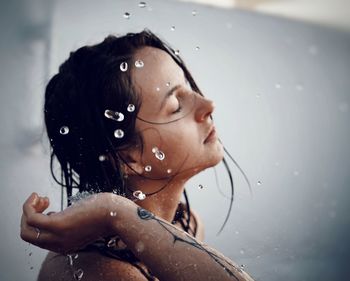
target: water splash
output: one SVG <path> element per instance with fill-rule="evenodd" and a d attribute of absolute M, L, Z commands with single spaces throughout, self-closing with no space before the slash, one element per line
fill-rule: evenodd
<path fill-rule="evenodd" d="M 138 6 L 141 8 L 145 8 L 146 6 L 146 2 L 139 2 Z"/>
<path fill-rule="evenodd" d="M 152 168 L 150 165 L 146 165 L 148 166 L 145 166 L 144 170 L 147 172 L 149 172 L 153 169 Z"/>
<path fill-rule="evenodd" d="M 129 12 L 125 12 L 123 16 L 125 19 L 130 19 L 130 15 L 131 16 Z"/>
<path fill-rule="evenodd" d="M 141 60 L 136 60 L 135 63 L 135 67 L 138 68 L 142 68 L 144 66 L 144 62 Z"/>
<path fill-rule="evenodd" d="M 138 190 L 136 191 L 134 191 L 133 194 L 134 197 L 140 200 L 144 200 L 146 197 L 146 196 L 142 191 Z"/>

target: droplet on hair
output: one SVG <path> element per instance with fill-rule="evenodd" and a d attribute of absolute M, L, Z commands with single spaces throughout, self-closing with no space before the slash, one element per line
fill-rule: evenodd
<path fill-rule="evenodd" d="M 120 138 L 119 139 L 124 137 L 124 133 L 123 130 L 119 129 L 118 129 L 114 131 L 114 135 L 116 138 Z"/>
<path fill-rule="evenodd" d="M 122 62 L 120 65 L 120 69 L 122 72 L 126 72 L 128 68 L 128 66 L 127 62 Z"/>
<path fill-rule="evenodd" d="M 198 47 L 197 45 L 195 48 L 196 51 L 199 51 L 200 49 L 199 45 Z"/>
<path fill-rule="evenodd" d="M 127 108 L 127 111 L 130 112 L 134 112 L 135 110 L 135 105 L 131 104 L 129 104 Z"/>
<path fill-rule="evenodd" d="M 117 239 L 113 238 L 109 240 L 107 244 L 107 248 L 108 246 L 110 248 L 115 246 L 116 244 L 116 240 Z"/>
<path fill-rule="evenodd" d="M 146 6 L 146 2 L 139 2 L 139 5 L 137 5 L 141 8 L 145 8 Z"/>
<path fill-rule="evenodd" d="M 159 150 L 158 149 L 155 153 L 155 157 L 159 160 L 161 160 L 161 161 L 165 159 L 165 155 L 164 152 L 163 152 Z"/>
<path fill-rule="evenodd" d="M 172 171 L 172 169 L 167 169 L 167 173 L 170 174 Z"/>
<path fill-rule="evenodd" d="M 104 155 L 100 155 L 98 158 L 100 162 L 102 162 L 106 160 L 106 156 Z"/>
<path fill-rule="evenodd" d="M 152 168 L 150 165 L 146 165 L 148 166 L 145 166 L 144 170 L 147 172 L 149 172 L 153 169 Z"/>
<path fill-rule="evenodd" d="M 196 16 L 197 15 L 197 11 L 195 10 L 192 11 L 192 16 Z"/>
<path fill-rule="evenodd" d="M 105 117 L 106 117 L 113 120 L 120 122 L 124 120 L 124 114 L 120 112 L 116 112 L 111 110 L 106 109 L 104 113 Z"/>
<path fill-rule="evenodd" d="M 63 126 L 59 129 L 61 130 L 59 131 L 61 135 L 67 135 L 69 132 L 69 128 L 67 126 Z"/>
<path fill-rule="evenodd" d="M 175 50 L 174 54 L 177 56 L 181 53 L 180 52 L 179 50 Z"/>
<path fill-rule="evenodd" d="M 134 191 L 133 194 L 134 197 L 140 200 L 144 200 L 146 197 L 146 196 L 142 191 L 138 190 L 136 191 Z"/>
<path fill-rule="evenodd" d="M 115 217 L 117 214 L 117 212 L 115 211 L 111 211 L 110 214 L 110 216 Z"/>
<path fill-rule="evenodd" d="M 144 66 L 144 62 L 141 60 L 136 60 L 135 62 L 135 66 L 138 68 L 142 68 Z"/>
<path fill-rule="evenodd" d="M 73 275 L 75 280 L 81 280 L 83 276 L 84 273 L 82 269 L 79 269 L 75 271 Z"/>
<path fill-rule="evenodd" d="M 175 30 L 175 26 L 171 26 L 171 31 L 174 31 Z"/>
<path fill-rule="evenodd" d="M 129 12 L 125 12 L 123 16 L 125 19 L 129 19 L 130 17 L 130 13 Z"/>

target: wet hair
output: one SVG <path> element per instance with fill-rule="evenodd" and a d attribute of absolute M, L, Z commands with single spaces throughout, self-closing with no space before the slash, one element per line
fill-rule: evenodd
<path fill-rule="evenodd" d="M 135 146 L 142 145 L 142 139 L 135 126 L 138 111 L 141 105 L 141 99 L 133 85 L 130 71 L 121 71 L 121 64 L 132 66 L 135 52 L 145 46 L 161 49 L 170 55 L 183 71 L 192 89 L 202 95 L 200 90 L 182 60 L 168 44 L 164 42 L 149 30 L 145 30 L 139 33 L 131 33 L 118 37 L 111 35 L 107 37 L 100 43 L 95 45 L 82 47 L 71 53 L 68 59 L 59 67 L 59 71 L 49 82 L 46 88 L 44 110 L 46 128 L 51 147 L 51 173 L 56 182 L 66 189 L 68 200 L 72 195 L 73 189 L 77 188 L 81 192 L 112 192 L 126 197 L 127 189 L 122 167 L 125 162 L 117 152 Z M 106 108 L 113 113 L 123 113 L 124 122 L 116 122 L 105 117 Z M 230 210 L 233 202 L 233 183 L 231 173 L 225 160 L 224 164 L 229 173 L 231 184 L 231 197 Z M 60 180 L 55 174 L 54 169 L 55 159 L 59 161 L 61 174 Z M 186 192 L 184 192 L 188 214 L 190 213 L 189 204 Z M 120 138 L 115 137 L 116 130 L 124 135 Z M 130 105 L 134 106 L 135 110 L 131 112 L 127 110 Z M 186 229 L 188 229 L 190 216 L 188 216 Z M 228 220 L 229 213 L 224 223 Z"/>

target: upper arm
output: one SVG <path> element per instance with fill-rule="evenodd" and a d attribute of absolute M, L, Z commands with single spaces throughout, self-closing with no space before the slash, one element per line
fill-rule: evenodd
<path fill-rule="evenodd" d="M 78 258 L 73 260 L 73 264 L 70 266 L 67 256 L 62 255 L 50 252 L 43 263 L 38 277 L 38 281 L 71 281 L 75 280 L 74 273 L 83 272 L 83 276 L 82 280 L 87 281 L 94 281 L 98 280 L 111 281 L 147 281 L 147 279 L 141 272 L 141 271 L 130 263 L 106 257 L 94 252 L 80 252 Z"/>

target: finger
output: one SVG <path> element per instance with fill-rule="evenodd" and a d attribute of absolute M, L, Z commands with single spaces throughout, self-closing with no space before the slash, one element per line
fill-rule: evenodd
<path fill-rule="evenodd" d="M 41 197 L 39 196 L 35 193 L 33 193 L 26 201 L 23 205 L 23 213 L 27 216 L 34 213 L 41 213 L 46 209 L 48 208 L 49 204 L 49 199 L 46 197 Z"/>

